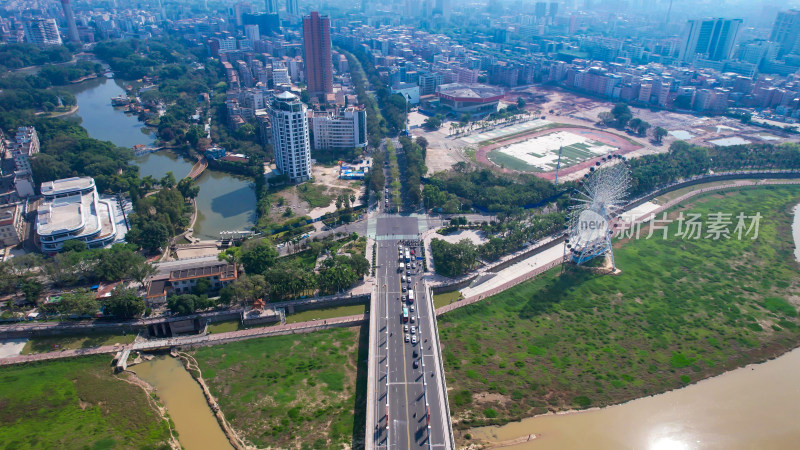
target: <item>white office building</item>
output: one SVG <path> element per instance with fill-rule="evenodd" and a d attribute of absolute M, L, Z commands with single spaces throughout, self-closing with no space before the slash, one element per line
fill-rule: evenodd
<path fill-rule="evenodd" d="M 270 104 L 269 111 L 275 158 L 277 168 L 282 174 L 286 175 L 291 182 L 301 182 L 310 179 L 312 175 L 311 166 L 309 131 L 307 117 L 307 109 L 297 96 L 289 92 L 284 92 L 275 96 Z"/>
<path fill-rule="evenodd" d="M 311 120 L 314 139 L 314 150 L 334 149 L 363 148 L 367 146 L 366 112 L 363 107 L 348 107 L 329 112 L 325 111 L 314 112 Z"/>
<path fill-rule="evenodd" d="M 101 248 L 113 244 L 117 238 L 117 222 L 113 200 L 100 199 L 92 177 L 75 177 L 54 181 L 44 182 L 41 186 L 42 202 L 37 211 L 36 234 L 43 253 L 52 254 L 61 251 L 65 242 L 71 240 L 80 240 L 85 242 L 89 248 Z"/>

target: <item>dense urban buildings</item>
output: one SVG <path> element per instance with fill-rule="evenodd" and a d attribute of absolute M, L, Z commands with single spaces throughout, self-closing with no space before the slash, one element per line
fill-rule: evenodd
<path fill-rule="evenodd" d="M 289 92 L 277 94 L 269 107 L 269 116 L 271 124 L 272 141 L 277 169 L 292 182 L 299 182 L 311 179 L 311 167 L 310 144 L 306 105 L 295 95 Z"/>
<path fill-rule="evenodd" d="M 309 15 L 303 17 L 303 36 L 304 58 L 306 70 L 306 78 L 309 94 L 316 96 L 333 93 L 332 63 L 331 52 L 330 19 L 325 15 L 321 16 L 315 11 Z"/>

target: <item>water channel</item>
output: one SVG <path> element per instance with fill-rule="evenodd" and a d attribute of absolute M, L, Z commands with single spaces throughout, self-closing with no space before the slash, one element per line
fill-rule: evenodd
<path fill-rule="evenodd" d="M 651 397 L 634 400 L 625 404 L 581 412 L 543 415 L 498 427 L 483 427 L 469 430 L 473 439 L 497 443 L 508 449 L 557 449 L 561 450 L 584 449 L 605 450 L 626 448 L 653 450 L 738 449 L 800 449 L 800 386 L 796 375 L 800 370 L 800 347 L 771 361 L 734 370 L 687 387 Z M 794 208 L 792 232 L 796 248 L 795 255 L 800 262 L 800 205 Z"/>
<path fill-rule="evenodd" d="M 197 199 L 199 214 L 194 229 L 194 236 L 203 239 L 218 239 L 220 231 L 231 230 L 246 230 L 251 228 L 255 221 L 255 193 L 250 180 L 225 173 L 207 170 L 196 180 L 200 189 Z M 76 97 L 79 109 L 72 117 L 80 118 L 82 125 L 92 137 L 102 140 L 108 140 L 119 146 L 130 147 L 137 145 L 153 145 L 155 138 L 151 131 L 136 118 L 112 107 L 110 99 L 125 92 L 119 81 L 103 77 L 67 87 Z M 159 179 L 171 170 L 177 179 L 187 176 L 193 164 L 184 158 L 169 151 L 161 151 L 138 158 L 134 163 L 139 166 L 141 176 L 150 175 Z"/>
<path fill-rule="evenodd" d="M 210 409 L 199 385 L 186 370 L 180 360 L 170 357 L 160 356 L 148 361 L 131 367 L 138 377 L 157 389 L 157 395 L 166 407 L 168 412 L 174 423 L 181 445 L 188 450 L 203 449 L 233 449 Z"/>

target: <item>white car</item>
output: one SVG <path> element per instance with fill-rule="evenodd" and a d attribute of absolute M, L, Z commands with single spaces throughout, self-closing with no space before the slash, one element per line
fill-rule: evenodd
<path fill-rule="evenodd" d="M 407 333 L 409 332 L 409 327 L 408 325 L 404 325 L 404 332 Z"/>
<path fill-rule="evenodd" d="M 411 328 L 411 333 L 412 335 L 416 334 L 416 328 L 417 327 L 413 326 Z"/>
<path fill-rule="evenodd" d="M 415 322 L 415 318 L 414 316 L 410 316 L 410 322 L 413 323 Z"/>
<path fill-rule="evenodd" d="M 410 307 L 410 312 L 412 312 L 412 314 L 415 310 L 414 306 L 412 304 Z"/>
<path fill-rule="evenodd" d="M 409 334 L 405 334 L 405 342 L 409 342 L 410 341 L 410 337 Z"/>
<path fill-rule="evenodd" d="M 417 343 L 417 339 L 416 335 L 413 335 L 411 341 L 412 345 L 416 345 Z"/>

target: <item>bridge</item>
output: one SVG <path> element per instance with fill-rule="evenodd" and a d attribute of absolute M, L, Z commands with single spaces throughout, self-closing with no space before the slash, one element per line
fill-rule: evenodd
<path fill-rule="evenodd" d="M 393 215 L 383 215 L 370 219 L 377 247 L 376 283 L 371 298 L 369 337 L 369 365 L 368 369 L 366 449 L 390 448 L 455 449 L 432 295 L 424 279 L 421 263 L 407 272 L 400 267 L 399 247 L 414 249 L 418 256 L 420 251 L 419 241 L 408 238 L 418 236 L 421 223 L 417 217 Z M 402 297 L 412 290 L 416 297 L 413 303 L 402 302 Z M 408 322 L 403 317 L 404 306 L 409 312 Z M 404 276 L 408 277 L 404 284 L 400 279 Z"/>
<path fill-rule="evenodd" d="M 189 174 L 186 176 L 194 180 L 195 180 L 201 175 L 208 166 L 208 162 L 204 156 L 198 156 L 198 159 L 191 169 Z"/>

